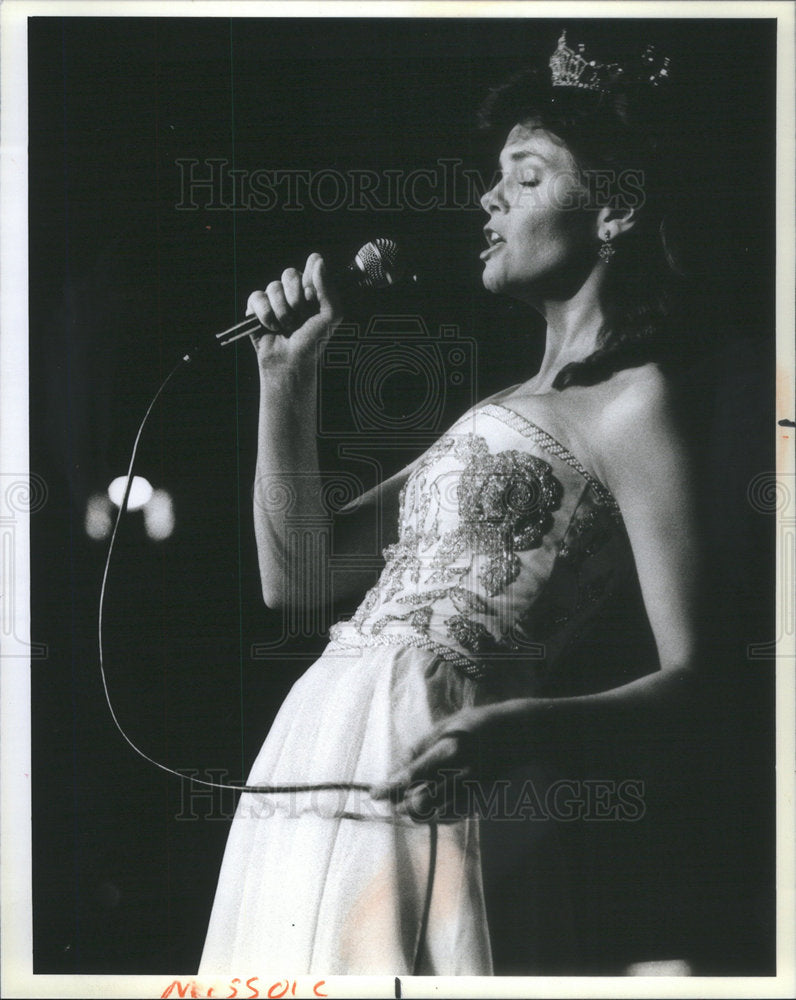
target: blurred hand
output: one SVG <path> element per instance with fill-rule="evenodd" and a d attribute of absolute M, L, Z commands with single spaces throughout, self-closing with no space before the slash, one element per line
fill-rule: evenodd
<path fill-rule="evenodd" d="M 499 706 L 491 705 L 464 709 L 437 725 L 413 747 L 411 759 L 396 771 L 381 785 L 373 786 L 370 793 L 374 799 L 391 799 L 396 805 L 396 812 L 407 814 L 418 821 L 452 822 L 472 813 L 472 789 L 474 785 L 495 780 L 508 763 L 505 757 L 504 720 Z"/>

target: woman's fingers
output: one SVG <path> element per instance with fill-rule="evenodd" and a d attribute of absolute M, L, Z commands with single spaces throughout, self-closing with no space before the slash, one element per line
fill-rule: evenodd
<path fill-rule="evenodd" d="M 263 291 L 256 291 L 249 296 L 246 315 L 255 315 L 263 327 L 271 332 L 289 335 L 299 328 L 317 311 L 324 324 L 330 325 L 340 318 L 339 299 L 328 278 L 323 259 L 319 253 L 313 253 L 308 257 L 303 273 L 294 268 L 286 269 L 279 280 L 272 281 Z"/>
<path fill-rule="evenodd" d="M 308 257 L 303 273 L 294 268 L 285 269 L 279 280 L 272 281 L 265 289 L 252 293 L 247 304 L 247 314 L 256 316 L 263 329 L 258 329 L 249 335 L 263 369 L 273 371 L 291 369 L 309 371 L 310 362 L 314 363 L 318 350 L 330 336 L 341 317 L 337 295 L 326 274 L 324 262 L 320 254 L 314 253 Z"/>
<path fill-rule="evenodd" d="M 255 291 L 249 297 L 247 305 L 246 315 L 255 315 L 262 326 L 274 333 L 279 332 L 279 324 L 272 308 L 270 300 L 264 291 Z"/>
<path fill-rule="evenodd" d="M 339 296 L 329 278 L 325 262 L 319 254 L 313 265 L 312 276 L 312 282 L 320 309 L 320 313 L 329 324 L 333 325 L 340 320 L 342 313 Z"/>
<path fill-rule="evenodd" d="M 428 783 L 416 783 L 407 790 L 405 796 L 396 806 L 396 812 L 403 815 L 408 815 L 417 822 L 427 822 L 438 819 L 441 813 L 445 811 L 444 807 L 445 803 L 440 799 L 439 786 Z"/>
<path fill-rule="evenodd" d="M 476 779 L 472 725 L 473 721 L 465 711 L 459 717 L 462 728 L 452 728 L 450 720 L 434 729 L 415 745 L 413 759 L 396 772 L 382 785 L 371 788 L 371 796 L 376 799 L 390 799 L 395 805 L 396 813 L 408 816 L 416 822 L 454 822 L 471 814 L 476 801 L 472 798 L 473 784 Z"/>
<path fill-rule="evenodd" d="M 433 773 L 422 777 L 418 775 L 404 790 L 402 797 L 396 802 L 395 809 L 397 813 L 407 815 L 417 822 L 427 822 L 432 820 L 449 822 L 464 818 L 472 812 L 471 790 L 473 783 L 473 775 L 468 767 L 450 764 L 446 767 L 438 764 L 433 768 Z"/>
<path fill-rule="evenodd" d="M 293 312 L 288 303 L 284 288 L 281 281 L 276 280 L 271 282 L 266 288 L 265 293 L 269 301 L 271 309 L 278 323 L 281 333 L 291 333 L 295 325 Z"/>
<path fill-rule="evenodd" d="M 429 731 L 412 745 L 411 754 L 412 758 L 416 759 L 421 757 L 434 747 L 441 739 L 451 735 L 450 726 L 450 720 L 445 720 L 445 722 L 439 724 Z"/>
<path fill-rule="evenodd" d="M 411 769 L 409 783 L 437 783 L 441 777 L 447 780 L 454 774 L 463 774 L 468 768 L 468 763 L 462 758 L 459 740 L 456 734 L 444 734 L 432 747 L 415 760 Z"/>
<path fill-rule="evenodd" d="M 394 801 L 400 801 L 410 786 L 425 783 L 436 783 L 443 769 L 459 769 L 463 774 L 467 763 L 461 759 L 459 734 L 443 732 L 436 737 L 428 748 L 423 751 L 400 770 L 392 775 L 386 782 L 371 789 L 372 797 L 378 799 L 390 798 Z"/>
<path fill-rule="evenodd" d="M 281 285 L 287 305 L 294 315 L 294 319 L 306 313 L 306 303 L 302 278 L 298 271 L 294 268 L 289 268 L 283 272 L 281 280 Z"/>
<path fill-rule="evenodd" d="M 305 299 L 309 303 L 318 303 L 318 297 L 313 276 L 317 262 L 322 259 L 320 254 L 316 253 L 311 253 L 308 258 L 301 278 Z"/>

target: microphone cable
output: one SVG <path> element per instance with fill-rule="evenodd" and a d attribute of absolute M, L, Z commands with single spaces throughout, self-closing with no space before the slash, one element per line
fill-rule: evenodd
<path fill-rule="evenodd" d="M 334 782 L 311 784 L 271 785 L 263 786 L 237 785 L 210 781 L 183 774 L 151 757 L 138 747 L 127 734 L 119 721 L 110 698 L 104 662 L 103 627 L 104 607 L 111 560 L 121 520 L 126 508 L 133 481 L 133 471 L 141 438 L 146 424 L 158 400 L 179 370 L 192 360 L 191 353 L 186 353 L 164 379 L 151 401 L 138 428 L 127 469 L 125 490 L 114 523 L 103 571 L 98 614 L 98 640 L 99 662 L 105 700 L 116 728 L 132 750 L 150 764 L 165 772 L 206 787 L 222 789 L 233 789 L 241 792 L 271 794 L 295 791 L 346 790 L 369 792 L 372 786 L 360 783 Z"/>
<path fill-rule="evenodd" d="M 133 471 L 143 431 L 157 402 L 171 381 L 183 367 L 192 361 L 192 355 L 202 349 L 196 347 L 182 357 L 168 373 L 150 402 L 137 430 L 128 465 L 125 488 L 113 526 L 103 570 L 98 609 L 98 626 L 97 635 L 100 673 L 105 700 L 115 727 L 129 747 L 146 762 L 163 772 L 204 787 L 256 794 L 283 794 L 319 791 L 357 791 L 370 793 L 371 785 L 353 782 L 329 782 L 274 785 L 239 785 L 212 781 L 181 773 L 145 753 L 129 736 L 121 724 L 111 701 L 105 668 L 103 636 L 104 607 L 111 562 L 119 527 L 127 505 L 133 482 Z M 427 934 L 436 865 L 438 838 L 437 820 L 432 819 L 428 822 L 429 832 L 429 862 L 426 891 L 412 967 L 412 975 L 417 975 L 422 949 Z M 392 821 L 390 816 L 365 816 L 361 814 L 342 812 L 329 818 Z"/>

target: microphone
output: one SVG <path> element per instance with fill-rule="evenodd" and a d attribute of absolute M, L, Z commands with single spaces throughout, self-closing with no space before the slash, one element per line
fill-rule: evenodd
<path fill-rule="evenodd" d="M 362 246 L 351 261 L 345 266 L 332 271 L 332 280 L 341 292 L 351 291 L 383 289 L 403 283 L 414 283 L 417 279 L 415 274 L 409 274 L 397 243 L 393 240 L 385 237 L 378 237 Z M 216 335 L 217 342 L 223 347 L 262 328 L 256 316 L 248 316 L 245 320 Z"/>
<path fill-rule="evenodd" d="M 407 280 L 405 262 L 395 240 L 383 237 L 378 237 L 361 247 L 351 262 L 338 272 L 332 271 L 332 279 L 342 291 L 354 289 L 382 289 Z M 415 276 L 411 276 L 411 280 L 415 280 Z"/>

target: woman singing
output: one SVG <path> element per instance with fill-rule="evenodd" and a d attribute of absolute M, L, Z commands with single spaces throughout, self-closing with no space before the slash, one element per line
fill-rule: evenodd
<path fill-rule="evenodd" d="M 648 53 L 639 73 L 588 62 L 561 38 L 548 70 L 519 77 L 490 96 L 484 115 L 502 135 L 497 181 L 484 195 L 483 285 L 539 312 L 547 323 L 544 357 L 536 374 L 473 407 L 415 462 L 342 512 L 333 530 L 357 551 L 357 520 L 376 507 L 388 529 L 382 574 L 351 618 L 334 625 L 327 649 L 291 690 L 254 765 L 248 783 L 283 788 L 278 794 L 243 794 L 229 837 L 201 965 L 202 974 L 244 969 L 333 974 L 489 974 L 499 970 L 485 890 L 479 813 L 496 782 L 582 740 L 611 742 L 619 732 L 665 732 L 693 710 L 700 681 L 700 543 L 694 484 L 666 362 L 679 332 L 674 316 L 675 266 L 668 242 L 662 148 L 646 117 L 669 71 Z M 291 526 L 325 519 L 316 446 L 316 357 L 342 317 L 339 302 L 320 255 L 311 254 L 302 273 L 291 268 L 248 301 L 264 330 L 254 338 L 261 390 L 254 514 L 264 600 L 273 609 L 316 599 L 322 531 L 313 552 L 290 544 Z"/>

